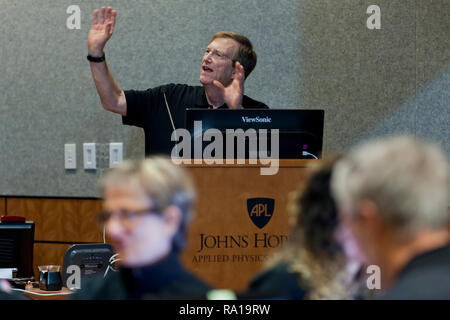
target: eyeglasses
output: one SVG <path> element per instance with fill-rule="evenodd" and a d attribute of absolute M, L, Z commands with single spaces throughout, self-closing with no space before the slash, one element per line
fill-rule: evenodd
<path fill-rule="evenodd" d="M 104 211 L 100 212 L 97 216 L 97 222 L 102 229 L 111 218 L 114 215 L 119 219 L 120 223 L 126 227 L 131 227 L 134 220 L 138 217 L 149 214 L 154 214 L 156 215 L 160 213 L 153 208 L 144 208 L 146 209 L 130 211 L 125 210 L 111 211 Z"/>
<path fill-rule="evenodd" d="M 217 50 L 209 48 L 202 48 L 202 52 L 204 53 L 204 56 L 208 55 L 211 53 L 213 57 L 217 58 L 221 60 L 224 60 L 229 59 L 233 60 L 232 58 L 221 52 Z"/>

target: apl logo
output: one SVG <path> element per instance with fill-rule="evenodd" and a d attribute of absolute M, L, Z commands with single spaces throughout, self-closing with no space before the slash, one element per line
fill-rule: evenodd
<path fill-rule="evenodd" d="M 252 221 L 254 225 L 261 229 L 266 226 L 272 217 L 274 210 L 274 204 L 275 200 L 270 198 L 251 198 L 247 200 L 247 208 L 249 216 Z"/>

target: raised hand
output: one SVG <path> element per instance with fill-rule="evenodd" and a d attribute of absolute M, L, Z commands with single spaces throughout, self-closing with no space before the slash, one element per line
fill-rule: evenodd
<path fill-rule="evenodd" d="M 235 67 L 235 75 L 230 86 L 224 87 L 222 83 L 217 80 L 214 80 L 213 83 L 216 88 L 220 90 L 223 97 L 224 102 L 227 104 L 230 109 L 242 109 L 242 101 L 244 93 L 244 87 L 245 75 L 243 66 L 238 62 L 236 62 Z"/>
<path fill-rule="evenodd" d="M 100 10 L 100 20 L 98 20 L 99 10 L 94 10 L 93 15 L 93 20 L 91 28 L 89 32 L 88 39 L 88 53 L 93 56 L 102 56 L 104 47 L 113 34 L 117 12 L 110 7 L 105 7 L 103 6 Z"/>

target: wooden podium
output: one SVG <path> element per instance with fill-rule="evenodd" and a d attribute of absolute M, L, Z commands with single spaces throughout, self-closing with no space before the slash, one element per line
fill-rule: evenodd
<path fill-rule="evenodd" d="M 318 160 L 280 160 L 278 173 L 274 175 L 261 175 L 260 169 L 263 165 L 225 165 L 192 164 L 183 166 L 188 168 L 193 178 L 197 192 L 198 198 L 194 217 L 190 225 L 187 248 L 182 255 L 182 260 L 188 269 L 212 285 L 217 288 L 227 288 L 239 291 L 245 288 L 250 280 L 263 266 L 268 256 L 283 244 L 287 239 L 289 231 L 287 207 L 290 192 L 295 190 L 306 180 L 309 166 Z"/>

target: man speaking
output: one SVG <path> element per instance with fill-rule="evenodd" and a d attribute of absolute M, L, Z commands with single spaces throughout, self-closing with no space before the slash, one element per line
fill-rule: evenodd
<path fill-rule="evenodd" d="M 252 99 L 244 95 L 244 82 L 256 65 L 257 57 L 249 40 L 244 36 L 233 32 L 223 31 L 214 34 L 204 52 L 199 79 L 202 86 L 191 86 L 183 84 L 169 84 L 142 91 L 130 90 L 124 92 L 115 81 L 109 70 L 105 60 L 104 47 L 113 34 L 117 12 L 110 7 L 103 7 L 99 10 L 93 10 L 93 21 L 88 38 L 88 58 L 92 74 L 102 105 L 106 110 L 121 114 L 123 123 L 143 128 L 145 135 L 145 152 L 147 156 L 153 154 L 163 154 L 170 155 L 174 144 L 171 140 L 173 130 L 185 127 L 185 108 L 209 108 L 213 109 L 222 108 L 236 109 L 249 108 L 269 108 L 265 104 Z"/>

